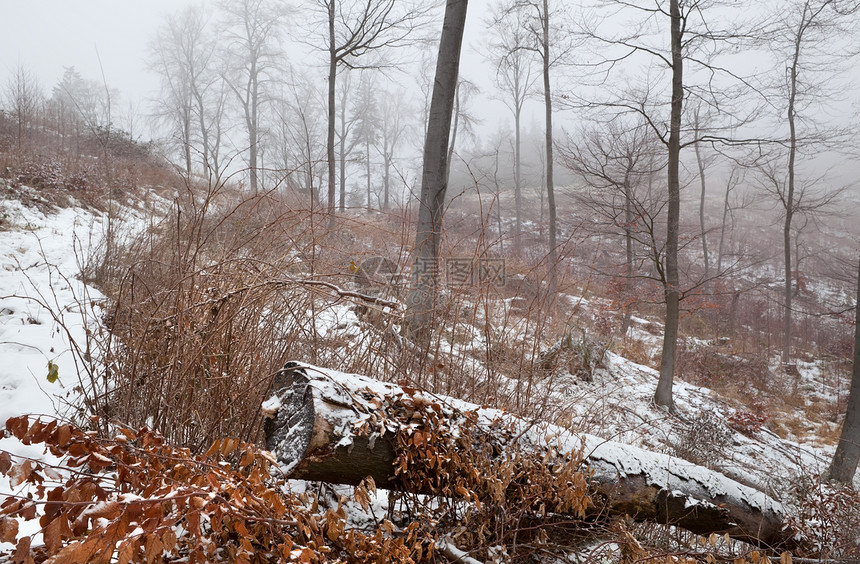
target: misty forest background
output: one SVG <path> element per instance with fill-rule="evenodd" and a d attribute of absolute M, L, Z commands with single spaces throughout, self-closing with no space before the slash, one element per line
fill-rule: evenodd
<path fill-rule="evenodd" d="M 23 64 L 8 69 L 0 99 L 0 168 L 5 198 L 43 209 L 76 206 L 105 217 L 97 242 L 80 258 L 82 279 L 105 295 L 107 313 L 75 351 L 80 379 L 79 424 L 113 438 L 118 425 L 154 429 L 189 458 L 228 436 L 259 445 L 264 437 L 260 406 L 271 391 L 273 375 L 290 359 L 365 375 L 567 426 L 597 424 L 573 421 L 553 384 L 559 373 L 592 384 L 609 353 L 653 369 L 649 397 L 677 425 L 689 423 L 674 407 L 677 380 L 711 389 L 731 409 L 733 429 L 754 435 L 764 426 L 779 439 L 823 448 L 829 458 L 840 439 L 855 362 L 854 334 L 860 230 L 857 57 L 860 52 L 860 3 L 841 0 L 800 0 L 751 6 L 743 2 L 570 2 L 537 0 L 473 3 L 455 82 L 434 202 L 429 196 L 425 140 L 433 129 L 431 98 L 440 84 L 437 62 L 443 7 L 405 0 L 314 0 L 292 5 L 276 0 L 241 0 L 186 7 L 164 18 L 145 55 L 161 89 L 144 107 L 128 107 L 106 77 L 84 77 L 71 66 L 47 87 Z M 675 552 L 703 560 L 708 554 L 688 538 L 673 548 L 651 529 L 627 529 L 615 523 L 600 530 L 632 560 Z M 534 539 L 519 547 L 510 535 L 461 536 L 461 545 L 482 561 L 493 561 L 493 541 L 509 547 L 512 560 L 557 557 L 579 541 Z M 392 535 L 378 525 L 365 527 L 415 561 L 433 557 L 416 526 Z M 806 476 L 820 485 L 832 477 L 857 518 L 852 485 L 857 459 Z M 329 531 L 333 554 L 386 554 L 383 545 Z M 798 556 L 856 557 L 856 528 L 846 527 L 837 552 L 801 544 Z M 804 376 L 812 367 L 834 394 L 820 397 Z M 421 214 L 432 208 L 436 241 L 422 239 Z M 307 541 L 296 558 L 326 559 L 328 552 Z M 749 545 L 733 544 L 723 553 L 753 559 Z"/>

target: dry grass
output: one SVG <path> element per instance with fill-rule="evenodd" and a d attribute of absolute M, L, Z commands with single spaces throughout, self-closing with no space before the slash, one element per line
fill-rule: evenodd
<path fill-rule="evenodd" d="M 99 412 L 133 427 L 149 426 L 163 432 L 173 443 L 198 449 L 223 436 L 237 436 L 252 442 L 259 437 L 259 404 L 268 390 L 272 374 L 290 357 L 305 357 L 314 346 L 316 335 L 306 316 L 313 300 L 309 291 L 297 287 L 287 293 L 288 272 L 309 268 L 302 260 L 305 219 L 276 206 L 265 198 L 246 198 L 231 204 L 229 194 L 212 189 L 201 200 L 188 190 L 184 200 L 177 200 L 168 217 L 110 253 L 98 280 L 113 302 L 106 320 L 111 340 L 102 344 L 107 373 L 98 403 Z M 279 234 L 296 228 L 295 236 L 285 241 Z"/>
<path fill-rule="evenodd" d="M 613 351 L 625 358 L 635 363 L 655 369 L 659 369 L 659 364 L 655 362 L 648 347 L 640 340 L 632 338 L 626 338 L 614 347 Z"/>
<path fill-rule="evenodd" d="M 184 186 L 162 218 L 153 214 L 145 228 L 133 236 L 109 236 L 96 256 L 86 257 L 86 276 L 109 296 L 110 306 L 105 322 L 109 331 L 92 335 L 87 347 L 103 360 L 104 370 L 92 365 L 86 400 L 89 410 L 126 426 L 156 428 L 172 443 L 198 450 L 227 435 L 256 443 L 261 438 L 259 405 L 269 392 L 273 375 L 287 360 L 299 360 L 404 383 L 439 393 L 504 407 L 520 413 L 536 413 L 543 401 L 532 392 L 537 381 L 545 376 L 536 364 L 542 350 L 570 327 L 572 313 L 545 290 L 544 267 L 517 260 L 507 274 L 517 286 L 498 286 L 490 282 L 443 289 L 434 315 L 439 329 L 427 349 L 420 349 L 399 335 L 400 312 L 348 296 L 337 289 L 352 290 L 351 265 L 376 255 L 391 257 L 407 272 L 412 226 L 404 209 L 385 215 L 339 217 L 334 231 L 327 228 L 328 217 L 321 211 L 305 209 L 294 197 L 275 192 L 253 196 L 242 195 L 224 186 Z M 491 255 L 493 244 L 454 230 L 451 256 L 479 258 Z M 509 298 L 526 287 L 530 289 L 514 307 Z M 382 297 L 395 300 L 403 297 L 395 286 Z"/>
<path fill-rule="evenodd" d="M 257 443 L 261 439 L 260 403 L 269 393 L 273 375 L 288 360 L 300 360 L 389 380 L 582 428 L 599 425 L 609 415 L 597 406 L 575 422 L 563 406 L 548 406 L 541 354 L 574 326 L 607 336 L 621 314 L 611 281 L 592 277 L 581 281 L 561 267 L 559 286 L 563 292 L 600 297 L 610 306 L 586 315 L 575 305 L 548 293 L 545 242 L 535 239 L 521 257 L 512 257 L 509 242 L 496 237 L 489 210 L 473 202 L 447 214 L 444 249 L 447 258 L 505 257 L 508 283 L 502 288 L 489 283 L 443 289 L 436 309 L 433 336 L 428 348 L 419 348 L 399 335 L 400 312 L 336 292 L 336 288 L 352 289 L 351 265 L 376 255 L 392 259 L 404 272 L 409 268 L 413 209 L 339 216 L 333 230 L 324 212 L 291 193 L 242 194 L 224 185 L 184 185 L 168 170 L 149 161 L 113 157 L 100 169 L 85 157 L 56 163 L 0 152 L 0 170 L 14 170 L 13 184 L 28 182 L 50 204 L 67 205 L 74 200 L 110 213 L 115 224 L 96 255 L 85 258 L 85 277 L 105 291 L 110 303 L 106 332 L 96 333 L 76 353 L 89 378 L 84 390 L 87 409 L 109 422 L 157 429 L 173 444 L 199 451 L 226 435 Z M 731 403 L 771 415 L 768 425 L 781 436 L 801 440 L 810 435 L 835 442 L 838 428 L 833 422 L 844 409 L 844 397 L 834 403 L 807 397 L 790 382 L 766 368 L 780 320 L 767 300 L 746 294 L 740 303 L 729 345 L 682 352 L 678 362 L 679 377 L 713 388 Z M 683 319 L 684 332 L 706 338 L 723 336 L 729 301 L 699 302 Z M 167 210 L 149 210 L 148 226 L 129 238 L 120 231 L 119 206 L 135 207 L 157 192 Z M 636 536 L 669 552 L 692 545 L 694 537 L 678 530 L 642 524 Z M 625 338 L 615 344 L 616 351 L 631 360 L 657 368 L 660 358 L 639 340 Z M 705 463 L 720 453 L 701 451 L 704 419 L 675 448 Z M 642 290 L 635 304 L 637 314 L 660 318 L 659 289 L 652 284 Z M 819 345 L 832 354 L 846 354 L 846 340 L 835 335 Z M 397 288 L 387 288 L 383 297 L 393 300 L 404 298 Z M 661 327 L 653 322 L 651 332 L 659 335 Z M 622 387 L 606 392 L 624 394 Z"/>

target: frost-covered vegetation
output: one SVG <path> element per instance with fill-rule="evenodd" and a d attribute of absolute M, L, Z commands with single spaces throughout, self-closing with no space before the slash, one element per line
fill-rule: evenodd
<path fill-rule="evenodd" d="M 832 451 L 847 390 L 846 358 L 820 358 L 814 341 L 795 372 L 786 373 L 766 351 L 767 333 L 738 312 L 736 324 L 752 335 L 713 337 L 716 303 L 691 312 L 676 388 L 676 412 L 668 413 L 652 404 L 659 318 L 643 308 L 622 336 L 610 287 L 567 273 L 561 295 L 547 296 L 537 265 L 526 259 L 507 261 L 507 283 L 446 289 L 430 350 L 422 351 L 399 334 L 401 278 L 386 276 L 376 285 L 357 286 L 353 267 L 369 257 L 388 256 L 403 269 L 409 233 L 406 214 L 346 215 L 329 231 L 324 219 L 279 191 L 250 197 L 223 185 L 153 185 L 140 176 L 112 210 L 87 201 L 95 188 L 75 192 L 62 185 L 32 187 L 13 173 L 4 179 L 3 369 L 4 415 L 9 418 L 0 467 L 7 477 L 2 532 L 16 562 L 53 556 L 70 561 L 228 560 L 233 561 L 444 561 L 465 553 L 480 562 L 640 559 L 670 554 L 682 559 L 737 557 L 756 562 L 767 550 L 720 537 L 700 537 L 675 527 L 569 511 L 574 520 L 545 519 L 537 506 L 516 497 L 512 484 L 528 480 L 528 499 L 585 499 L 588 467 L 541 467 L 510 457 L 509 467 L 484 458 L 466 426 L 452 436 L 406 409 L 412 432 L 402 443 L 404 460 L 447 459 L 446 473 L 463 478 L 445 490 L 417 494 L 389 491 L 370 481 L 355 487 L 287 480 L 273 456 L 261 450 L 263 411 L 276 372 L 287 360 L 297 359 L 507 410 L 511 413 L 647 449 L 658 457 L 672 455 L 722 473 L 783 503 L 795 555 L 846 557 L 853 554 L 857 519 L 855 493 L 820 481 Z M 433 482 L 441 467 L 414 467 L 403 466 L 410 480 Z M 457 230 L 457 249 L 476 244 L 473 231 Z"/>
<path fill-rule="evenodd" d="M 672 410 L 655 405 L 666 299 L 663 166 L 653 144 L 640 147 L 648 167 L 627 169 L 623 194 L 597 179 L 581 150 L 617 163 L 616 154 L 600 154 L 602 132 L 585 132 L 562 152 L 567 166 L 550 235 L 540 174 L 528 179 L 500 174 L 500 146 L 465 149 L 450 174 L 460 191 L 445 200 L 444 238 L 438 264 L 441 289 L 420 340 L 405 329 L 417 207 L 414 183 L 391 155 L 399 131 L 385 133 L 384 184 L 371 187 L 371 133 L 363 138 L 368 192 L 345 190 L 336 214 L 334 197 L 323 194 L 322 145 L 298 90 L 279 116 L 283 129 L 250 141 L 249 172 L 220 143 L 222 128 L 214 88 L 182 108 L 201 119 L 164 144 L 143 143 L 68 97 L 96 91 L 71 69 L 44 105 L 0 113 L 0 413 L 6 431 L 0 439 L 0 562 L 505 562 L 788 561 L 792 558 L 844 561 L 860 559 L 860 499 L 852 487 L 826 478 L 846 409 L 851 374 L 853 282 L 856 210 L 824 223 L 824 210 L 793 233 L 797 263 L 786 281 L 781 269 L 779 215 L 752 197 L 762 188 L 736 171 L 753 165 L 735 160 L 722 201 L 703 201 L 699 219 L 681 224 L 681 315 Z M 371 128 L 370 89 L 361 85 L 367 108 L 349 112 L 352 126 Z M 315 375 L 304 388 L 284 384 L 286 363 Z M 793 292 L 794 326 L 785 349 L 785 282 Z M 334 408 L 315 411 L 308 421 L 287 410 L 318 400 Z M 339 449 L 374 459 L 365 465 L 334 458 Z M 300 435 L 319 448 L 335 443 L 323 456 L 306 449 Z M 277 138 L 282 150 L 261 151 L 265 138 Z M 254 163 L 274 154 L 282 161 L 268 168 Z M 709 260 L 705 237 L 719 248 Z M 165 77 L 175 71 L 167 52 Z"/>

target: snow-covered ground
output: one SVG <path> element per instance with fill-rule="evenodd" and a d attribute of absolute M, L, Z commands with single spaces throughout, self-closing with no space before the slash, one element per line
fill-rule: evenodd
<path fill-rule="evenodd" d="M 85 346 L 87 326 L 99 319 L 101 294 L 83 283 L 79 277 L 84 262 L 90 259 L 94 250 L 91 242 L 99 240 L 102 227 L 100 218 L 87 211 L 71 208 L 45 213 L 26 207 L 16 200 L 4 200 L 0 205 L 3 222 L 0 232 L 0 422 L 24 414 L 43 414 L 49 417 L 68 416 L 79 396 L 82 357 L 75 348 Z M 0 450 L 16 455 L 55 463 L 54 458 L 39 445 L 23 445 L 13 437 L 0 437 Z M 0 476 L 0 497 L 21 492 L 4 476 Z M 38 529 L 38 520 L 21 523 L 21 533 L 35 533 Z M 0 543 L 0 552 L 13 546 Z"/>
<path fill-rule="evenodd" d="M 659 374 L 652 368 L 638 364 L 611 352 L 607 352 L 602 366 L 595 371 L 591 382 L 562 370 L 537 382 L 531 394 L 542 399 L 540 417 L 572 430 L 678 457 L 723 473 L 731 478 L 783 500 L 792 495 L 798 484 L 815 480 L 825 473 L 833 454 L 833 422 L 814 424 L 806 414 L 817 405 L 816 398 L 836 404 L 835 389 L 847 386 L 843 378 L 822 379 L 822 363 L 798 361 L 797 395 L 808 404 L 794 413 L 769 414 L 741 406 L 707 388 L 683 382 L 683 374 L 677 374 L 673 388 L 676 413 L 670 414 L 652 402 Z M 444 342 L 438 349 L 481 374 L 480 358 L 487 347 L 483 333 L 463 321 L 457 335 L 470 335 L 454 344 Z M 354 350 L 373 341 L 359 330 L 346 305 L 340 313 L 322 322 L 317 331 L 343 344 L 343 351 Z M 658 351 L 662 339 L 641 327 L 656 325 L 655 321 L 635 318 L 631 334 L 649 351 Z M 782 437 L 768 428 L 768 415 L 803 419 L 804 431 L 800 437 L 781 429 Z M 496 375 L 495 393 L 497 398 L 514 397 L 518 382 Z M 523 339 L 539 338 L 520 327 L 515 319 L 508 317 L 506 321 L 509 332 Z M 788 379 L 774 364 L 771 377 L 789 390 L 792 384 L 781 381 Z M 568 296 L 570 303 L 586 309 L 591 305 L 586 299 Z M 329 362 L 324 365 L 331 368 L 339 364 Z"/>
<path fill-rule="evenodd" d="M 94 255 L 103 228 L 101 215 L 73 208 L 44 213 L 11 199 L 0 202 L 0 367 L 0 423 L 11 417 L 28 413 L 67 417 L 88 377 L 83 364 L 88 333 L 100 319 L 103 296 L 80 280 L 80 271 Z M 677 455 L 719 471 L 740 482 L 762 490 L 782 500 L 793 483 L 802 477 L 821 474 L 832 455 L 832 448 L 811 439 L 802 444 L 784 440 L 764 427 L 742 434 L 727 423 L 736 409 L 707 389 L 676 380 L 674 391 L 678 413 L 672 416 L 651 403 L 657 379 L 657 372 L 609 352 L 603 366 L 589 383 L 571 374 L 559 374 L 542 382 L 539 391 L 548 397 L 545 413 L 558 425 L 654 451 Z M 345 306 L 317 319 L 321 335 L 343 332 L 344 342 L 364 346 L 371 341 L 361 338 L 354 313 Z M 0 438 L 0 450 L 19 456 L 50 460 L 41 447 L 24 445 L 12 438 Z M 0 477 L 0 498 L 19 491 L 4 477 Z M 817 377 L 818 366 L 801 366 L 803 377 L 813 382 Z M 20 532 L 30 534 L 38 531 L 38 521 L 29 521 Z M 639 330 L 643 337 L 656 342 L 655 336 Z M 327 357 L 335 363 L 339 353 L 331 351 Z M 0 544 L 0 553 L 12 546 Z"/>
<path fill-rule="evenodd" d="M 740 432 L 731 425 L 731 417 L 737 410 L 709 389 L 686 383 L 677 378 L 673 389 L 676 414 L 670 415 L 652 402 L 658 374 L 655 370 L 632 362 L 612 353 L 607 353 L 605 367 L 596 371 L 592 383 L 566 374 L 547 384 L 553 388 L 552 396 L 562 403 L 554 407 L 557 413 L 566 414 L 567 424 L 582 431 L 654 451 L 672 454 L 721 472 L 736 480 L 781 498 L 796 480 L 804 476 L 820 475 L 826 468 L 832 453 L 831 447 L 821 445 L 813 446 L 784 440 L 763 426 L 757 431 Z"/>

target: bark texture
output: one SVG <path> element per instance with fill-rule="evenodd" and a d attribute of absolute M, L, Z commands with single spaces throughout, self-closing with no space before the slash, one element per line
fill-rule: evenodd
<path fill-rule="evenodd" d="M 438 275 L 437 268 L 441 239 L 443 210 L 447 188 L 448 166 L 448 147 L 459 72 L 460 55 L 468 4 L 467 0 L 447 0 L 438 54 L 434 85 L 431 101 L 423 157 L 423 170 L 414 253 L 414 262 L 406 315 L 407 331 L 413 339 L 420 343 L 429 339 L 430 323 L 435 304 Z"/>
<path fill-rule="evenodd" d="M 267 401 L 266 443 L 289 477 L 356 485 L 370 475 L 379 487 L 396 487 L 395 470 L 397 423 L 386 416 L 384 406 L 401 405 L 403 398 L 438 403 L 438 410 L 454 429 L 463 413 L 473 413 L 501 453 L 515 441 L 521 450 L 545 458 L 550 454 L 563 457 L 584 447 L 584 464 L 592 473 L 592 515 L 629 515 L 637 519 L 673 524 L 700 534 L 725 534 L 763 546 L 786 545 L 791 533 L 782 530 L 783 514 L 781 505 L 761 492 L 738 483 L 720 474 L 683 460 L 587 435 L 578 435 L 556 426 L 526 421 L 508 413 L 440 396 L 434 396 L 379 382 L 362 376 L 345 374 L 290 362 L 276 377 L 272 399 Z M 371 420 L 375 431 L 368 436 L 358 436 L 352 430 Z"/>
<path fill-rule="evenodd" d="M 860 267 L 858 267 L 857 290 L 857 297 L 855 303 L 855 329 L 852 379 L 845 419 L 835 454 L 829 470 L 830 477 L 840 482 L 848 484 L 852 483 L 860 457 Z"/>
<path fill-rule="evenodd" d="M 679 0 L 670 0 L 672 72 L 672 91 L 668 148 L 667 180 L 668 184 L 667 233 L 665 247 L 664 280 L 664 289 L 666 304 L 666 312 L 660 369 L 660 375 L 655 395 L 655 403 L 670 410 L 674 410 L 673 393 L 673 384 L 680 315 L 680 296 L 678 258 L 680 202 L 680 183 L 679 174 L 681 119 L 684 98 L 683 79 L 683 33 Z"/>
<path fill-rule="evenodd" d="M 542 59 L 545 115 L 546 187 L 549 218 L 549 230 L 548 239 L 549 251 L 548 256 L 550 271 L 549 285 L 550 295 L 554 298 L 558 288 L 558 275 L 557 218 L 553 174 L 554 168 L 553 145 L 552 100 L 550 76 L 551 59 L 550 54 L 550 37 L 548 0 L 543 0 L 541 22 L 541 42 L 540 55 Z"/>

